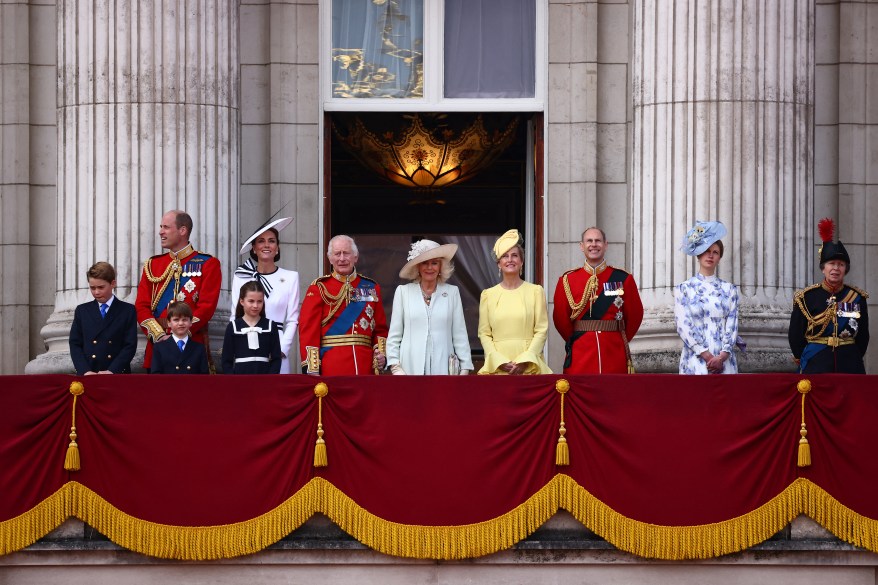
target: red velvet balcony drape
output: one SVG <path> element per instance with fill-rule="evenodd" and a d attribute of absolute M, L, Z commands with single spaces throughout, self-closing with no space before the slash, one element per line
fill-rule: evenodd
<path fill-rule="evenodd" d="M 176 558 L 215 558 L 257 551 L 279 539 L 316 512 L 324 512 L 355 537 L 384 553 L 433 558 L 476 556 L 505 548 L 525 537 L 562 506 L 621 549 L 656 558 L 697 558 L 737 551 L 771 536 L 799 513 L 808 514 L 846 540 L 878 552 L 878 501 L 874 497 L 878 468 L 873 464 L 878 450 L 878 378 L 867 376 L 812 376 L 804 410 L 813 465 L 797 467 L 802 398 L 794 375 L 683 376 L 659 375 L 570 377 L 563 410 L 571 464 L 556 465 L 561 396 L 555 389 L 559 376 L 512 377 L 344 377 L 323 379 L 329 390 L 321 408 L 329 466 L 313 467 L 318 411 L 314 377 L 296 376 L 16 376 L 0 378 L 0 553 L 20 549 L 49 532 L 68 516 L 78 516 L 124 546 L 151 555 Z M 75 379 L 85 386 L 76 406 L 76 430 L 81 469 L 64 471 L 73 400 L 68 388 Z"/>

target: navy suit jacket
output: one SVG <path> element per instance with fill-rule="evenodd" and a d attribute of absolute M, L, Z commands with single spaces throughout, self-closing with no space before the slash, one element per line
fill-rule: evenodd
<path fill-rule="evenodd" d="M 168 339 L 154 344 L 150 373 L 171 374 L 210 374 L 209 369 L 206 350 L 204 345 L 193 340 L 191 335 L 181 353 L 173 337 L 169 335 Z"/>
<path fill-rule="evenodd" d="M 71 357 L 78 376 L 90 371 L 95 372 L 106 370 L 116 373 L 130 373 L 130 365 L 137 347 L 138 324 L 134 306 L 121 300 L 117 296 L 110 306 L 105 317 L 101 317 L 99 303 L 94 300 L 80 305 L 75 309 L 74 318 L 70 333 L 69 342 Z"/>

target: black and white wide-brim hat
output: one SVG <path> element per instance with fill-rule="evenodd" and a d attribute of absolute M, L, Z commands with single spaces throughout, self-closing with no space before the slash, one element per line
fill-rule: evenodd
<path fill-rule="evenodd" d="M 249 252 L 252 243 L 259 235 L 272 228 L 276 229 L 279 232 L 286 227 L 293 221 L 293 217 L 285 217 L 271 220 L 256 230 L 242 245 L 239 254 L 244 254 Z"/>

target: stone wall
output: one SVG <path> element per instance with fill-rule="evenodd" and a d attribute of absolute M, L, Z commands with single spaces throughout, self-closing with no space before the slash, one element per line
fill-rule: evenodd
<path fill-rule="evenodd" d="M 99 585 L 132 582 L 161 585 L 168 583 L 247 583 L 254 585 L 289 583 L 344 583 L 393 585 L 478 583 L 489 584 L 575 583 L 681 585 L 763 583 L 806 585 L 874 585 L 878 576 L 878 556 L 844 544 L 806 517 L 800 517 L 770 540 L 745 551 L 715 559 L 685 562 L 651 561 L 620 552 L 581 525 L 563 510 L 528 538 L 509 549 L 482 558 L 451 562 L 394 558 L 371 551 L 347 535 L 323 516 L 315 516 L 286 538 L 254 555 L 214 562 L 179 562 L 150 558 L 120 548 L 77 520 L 71 520 L 43 539 L 25 550 L 0 557 L 0 582 L 33 585 L 60 581 L 68 585 Z"/>

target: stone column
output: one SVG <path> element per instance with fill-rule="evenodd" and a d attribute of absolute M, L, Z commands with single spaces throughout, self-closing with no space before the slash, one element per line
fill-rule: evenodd
<path fill-rule="evenodd" d="M 0 336 L 0 374 L 19 374 L 28 360 L 27 333 L 29 329 L 29 286 L 30 268 L 28 227 L 29 223 L 29 126 L 30 122 L 29 109 L 29 8 L 26 2 L 12 4 L 0 2 L 0 223 L 0 273 L 3 277 L 0 286 L 0 318 L 5 330 L 11 334 Z"/>
<path fill-rule="evenodd" d="M 748 343 L 748 351 L 738 363 L 743 371 L 789 370 L 792 366 L 786 338 L 792 293 L 812 280 L 816 234 L 813 209 L 814 63 L 814 2 L 779 0 L 775 2 L 700 0 L 635 0 L 633 20 L 633 156 L 630 205 L 632 268 L 643 294 L 646 318 L 634 346 L 640 371 L 676 371 L 680 345 L 673 323 L 673 286 L 695 274 L 697 263 L 678 250 L 680 240 L 695 220 L 721 220 L 729 229 L 719 276 L 740 286 L 740 333 Z"/>
<path fill-rule="evenodd" d="M 58 248 L 55 310 L 41 332 L 50 350 L 27 365 L 27 373 L 67 372 L 72 369 L 66 344 L 74 306 L 89 299 L 85 272 L 96 260 L 108 260 L 117 268 L 118 297 L 133 300 L 143 260 L 161 251 L 157 236 L 158 222 L 164 209 L 185 208 L 195 220 L 192 241 L 196 248 L 219 257 L 226 274 L 235 252 L 237 224 L 239 123 L 238 4 L 235 0 L 164 2 L 155 0 L 57 0 L 58 51 Z M 220 309 L 229 304 L 221 299 Z"/>

